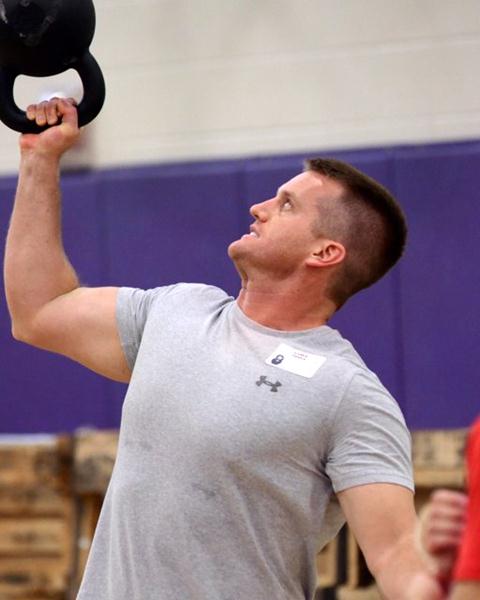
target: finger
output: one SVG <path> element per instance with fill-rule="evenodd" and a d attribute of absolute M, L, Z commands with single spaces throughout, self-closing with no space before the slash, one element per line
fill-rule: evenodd
<path fill-rule="evenodd" d="M 437 556 L 435 562 L 437 567 L 438 573 L 446 575 L 450 573 L 454 565 L 455 561 L 456 555 L 451 553 L 446 554 Z"/>
<path fill-rule="evenodd" d="M 78 128 L 78 115 L 76 107 L 69 102 L 68 100 L 64 99 L 59 99 L 57 104 L 57 108 L 62 118 L 62 122 L 75 128 Z"/>
<path fill-rule="evenodd" d="M 29 120 L 35 120 L 36 116 L 36 105 L 32 104 L 28 106 L 26 110 L 26 115 Z"/>
<path fill-rule="evenodd" d="M 48 125 L 54 125 L 58 122 L 59 118 L 58 105 L 58 98 L 52 98 L 46 105 L 45 109 L 46 117 Z"/>
<path fill-rule="evenodd" d="M 439 535 L 439 536 L 448 535 L 453 537 L 460 538 L 464 532 L 465 526 L 461 523 L 454 523 L 448 522 L 444 523 L 436 524 L 434 528 L 430 531 L 430 535 L 434 536 Z"/>
<path fill-rule="evenodd" d="M 429 521 L 433 523 L 449 523 L 456 524 L 465 522 L 466 516 L 466 512 L 465 507 L 461 507 L 450 505 L 441 505 L 437 506 L 432 506 L 431 511 L 429 517 Z"/>
<path fill-rule="evenodd" d="M 454 528 L 449 526 L 447 527 L 439 527 L 433 528 L 427 531 L 424 537 L 425 546 L 432 550 L 440 548 L 456 548 L 461 544 L 464 528 L 462 527 Z"/>
<path fill-rule="evenodd" d="M 463 534 L 465 527 L 463 523 L 442 522 L 433 524 L 427 529 L 429 536 L 433 536 L 440 535 L 438 536 L 447 535 L 459 537 Z"/>
<path fill-rule="evenodd" d="M 35 118 L 37 125 L 42 126 L 46 124 L 47 122 L 47 118 L 46 113 L 47 101 L 43 101 L 35 106 Z"/>
<path fill-rule="evenodd" d="M 456 554 L 460 545 L 461 537 L 460 539 L 446 535 L 429 539 L 426 545 L 426 549 L 428 553 L 435 554 L 449 552 Z"/>
<path fill-rule="evenodd" d="M 452 519 L 451 517 L 445 518 L 435 518 L 431 517 L 429 521 L 425 523 L 424 528 L 425 534 L 430 537 L 438 535 L 444 535 L 446 534 L 458 537 L 462 535 L 465 528 L 465 521 L 462 519 Z"/>
<path fill-rule="evenodd" d="M 468 497 L 465 493 L 456 491 L 443 489 L 440 489 L 433 492 L 431 496 L 431 500 L 434 505 L 452 506 L 461 507 L 465 508 L 468 503 Z"/>

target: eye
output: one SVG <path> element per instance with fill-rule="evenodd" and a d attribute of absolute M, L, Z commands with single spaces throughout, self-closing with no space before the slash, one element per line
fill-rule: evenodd
<path fill-rule="evenodd" d="M 292 208 L 292 204 L 290 200 L 288 199 L 286 199 L 283 204 L 282 206 L 282 210 L 291 210 Z"/>

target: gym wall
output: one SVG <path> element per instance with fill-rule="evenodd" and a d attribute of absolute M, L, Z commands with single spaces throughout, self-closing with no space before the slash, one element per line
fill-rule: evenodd
<path fill-rule="evenodd" d="M 410 221 L 410 245 L 404 260 L 384 281 L 350 301 L 332 323 L 356 344 L 363 356 L 399 400 L 411 429 L 464 427 L 478 411 L 476 358 L 479 336 L 476 225 L 479 221 L 478 178 L 480 155 L 480 117 L 479 87 L 480 6 L 476 0 L 457 2 L 442 0 L 346 0 L 334 3 L 318 0 L 232 0 L 226 1 L 96 0 L 97 30 L 92 50 L 104 70 L 108 98 L 101 114 L 86 130 L 83 145 L 66 159 L 63 185 L 66 248 L 85 285 L 127 285 L 148 287 L 180 281 L 201 281 L 219 285 L 235 296 L 239 281 L 225 251 L 228 242 L 248 230 L 248 205 L 270 195 L 280 183 L 300 170 L 304 155 L 331 155 L 348 160 L 383 182 L 398 195 Z M 125 386 L 107 381 L 62 358 L 13 342 L 2 289 L 0 300 L 0 433 L 61 432 L 84 426 L 118 427 Z M 17 134 L 0 126 L 0 231 L 5 235 L 15 187 L 14 172 L 18 164 Z M 38 82 L 18 81 L 19 105 L 26 106 Z M 55 92 L 61 83 L 40 81 L 41 87 Z"/>
<path fill-rule="evenodd" d="M 107 87 L 106 107 L 88 131 L 87 147 L 77 160 L 98 167 L 183 160 L 288 153 L 325 148 L 345 148 L 477 138 L 480 132 L 480 71 L 480 4 L 475 0 L 269 0 L 96 0 L 97 26 L 92 51 L 104 71 Z M 18 104 L 24 109 L 30 102 L 60 90 L 64 75 L 49 79 L 18 78 L 15 90 Z M 0 173 L 12 173 L 17 167 L 16 134 L 0 126 Z M 72 72 L 64 91 L 75 94 L 78 89 L 78 76 Z"/>
<path fill-rule="evenodd" d="M 397 147 L 334 153 L 380 180 L 396 193 L 410 220 L 410 240 L 406 256 L 396 268 L 380 282 L 349 301 L 332 323 L 356 345 L 370 367 L 375 370 L 400 403 L 411 429 L 466 427 L 478 411 L 478 370 L 476 366 L 480 328 L 478 316 L 478 226 L 480 211 L 477 195 L 480 160 L 480 141 L 454 144 Z M 66 249 L 83 282 L 88 285 L 123 285 L 149 287 L 181 281 L 204 282 L 221 286 L 234 296 L 238 290 L 238 278 L 226 254 L 227 243 L 249 230 L 248 205 L 269 196 L 280 184 L 302 168 L 300 155 L 121 169 L 68 175 L 63 179 L 65 238 Z M 12 341 L 3 294 L 0 303 L 0 345 L 3 351 L 0 366 L 0 427 L 2 432 L 69 431 L 80 426 L 117 427 L 125 386 L 108 381 L 64 359 Z M 0 228 L 6 232 L 14 179 L 1 181 Z"/>

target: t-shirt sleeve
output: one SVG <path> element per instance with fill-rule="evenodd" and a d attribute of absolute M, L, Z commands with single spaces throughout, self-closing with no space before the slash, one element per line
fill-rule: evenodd
<path fill-rule="evenodd" d="M 468 505 L 466 519 L 466 524 L 456 564 L 454 570 L 454 581 L 475 581 L 480 582 L 480 553 L 479 549 L 480 531 L 480 419 L 478 419 L 473 426 L 468 439 L 467 450 Z"/>
<path fill-rule="evenodd" d="M 149 317 L 152 308 L 155 303 L 168 295 L 176 286 L 165 286 L 147 290 L 125 287 L 120 288 L 118 293 L 116 309 L 117 324 L 121 343 L 128 363 L 131 369 L 133 368 L 140 345 L 145 326 Z"/>
<path fill-rule="evenodd" d="M 382 385 L 376 376 L 369 372 L 361 372 L 354 375 L 343 396 L 334 418 L 330 440 L 326 471 L 332 483 L 334 491 L 339 492 L 353 486 L 375 483 L 394 483 L 414 490 L 412 462 L 411 457 L 411 437 L 400 409 L 397 403 Z"/>

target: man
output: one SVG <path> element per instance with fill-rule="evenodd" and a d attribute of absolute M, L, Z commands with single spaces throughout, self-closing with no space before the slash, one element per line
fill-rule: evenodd
<path fill-rule="evenodd" d="M 422 517 L 421 539 L 423 547 L 450 589 L 448 600 L 477 600 L 480 596 L 480 418 L 477 418 L 469 433 L 467 448 L 467 473 L 468 495 L 461 492 L 445 489 L 438 490 L 433 493 Z"/>
<path fill-rule="evenodd" d="M 334 535 L 346 518 L 386 599 L 440 600 L 443 592 L 434 576 L 428 572 L 414 546 L 415 513 L 413 507 L 409 436 L 398 406 L 345 339 L 325 324 L 330 317 L 354 293 L 381 277 L 400 257 L 406 236 L 402 213 L 387 191 L 349 166 L 335 161 L 312 161 L 306 171 L 281 186 L 274 198 L 250 208 L 254 222 L 249 233 L 231 244 L 228 251 L 243 281 L 237 301 L 211 286 L 181 284 L 150 290 L 82 287 L 61 246 L 59 158 L 79 138 L 76 110 L 67 100 L 54 100 L 27 108 L 28 118 L 53 126 L 41 134 L 21 136 L 21 161 L 18 188 L 6 247 L 5 280 L 13 333 L 17 339 L 67 356 L 112 379 L 130 383 L 123 409 L 117 459 L 78 596 L 79 600 L 234 600 L 312 600 L 315 589 L 315 554 Z"/>

